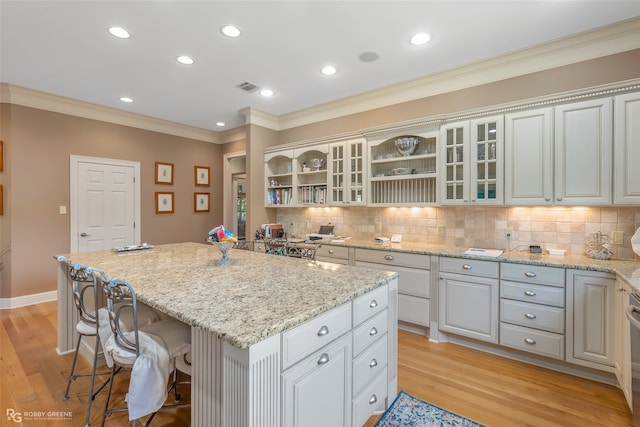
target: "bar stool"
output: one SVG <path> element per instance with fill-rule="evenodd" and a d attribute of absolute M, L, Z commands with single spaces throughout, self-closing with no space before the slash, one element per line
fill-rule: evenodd
<path fill-rule="evenodd" d="M 188 325 L 173 319 L 162 320 L 145 326 L 138 326 L 138 313 L 139 307 L 135 291 L 129 283 L 121 279 L 106 280 L 97 276 L 107 300 L 107 307 L 99 309 L 99 315 L 101 326 L 101 335 L 107 363 L 112 369 L 102 424 L 104 426 L 107 416 L 114 412 L 128 411 L 129 420 L 133 420 L 135 425 L 137 420 L 151 413 L 145 425 L 151 422 L 158 410 L 165 408 L 187 407 L 191 405 L 182 403 L 167 405 L 165 403 L 169 391 L 176 386 L 176 359 L 185 357 L 191 350 L 191 331 Z M 131 373 L 125 407 L 109 408 L 114 377 L 119 368 L 131 369 Z M 128 315 L 134 320 L 131 330 L 124 330 L 121 318 Z M 175 373 L 171 387 L 167 388 L 170 372 Z M 105 334 L 105 328 L 109 328 L 110 336 Z"/>

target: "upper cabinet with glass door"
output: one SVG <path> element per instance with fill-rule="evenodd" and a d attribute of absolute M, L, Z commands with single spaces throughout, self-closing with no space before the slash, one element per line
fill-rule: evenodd
<path fill-rule="evenodd" d="M 368 206 L 414 206 L 435 205 L 438 199 L 436 178 L 437 156 L 436 151 L 439 132 L 426 132 L 401 134 L 391 137 L 381 137 L 368 140 L 369 154 L 369 183 Z"/>
<path fill-rule="evenodd" d="M 499 116 L 448 124 L 442 127 L 441 138 L 443 142 L 441 152 L 442 156 L 441 199 L 441 205 L 503 205 L 503 148 L 504 144 L 503 125 L 503 117 Z"/>
<path fill-rule="evenodd" d="M 295 167 L 295 193 L 296 201 L 298 206 L 321 206 L 329 204 L 327 164 L 328 152 L 328 144 L 320 144 L 311 146 L 298 148 L 294 149 Z"/>
<path fill-rule="evenodd" d="M 361 138 L 352 140 L 333 143 L 329 145 L 329 150 L 328 171 L 330 184 L 329 188 L 330 204 L 338 206 L 366 205 L 366 191 L 365 168 L 366 163 L 365 140 Z"/>

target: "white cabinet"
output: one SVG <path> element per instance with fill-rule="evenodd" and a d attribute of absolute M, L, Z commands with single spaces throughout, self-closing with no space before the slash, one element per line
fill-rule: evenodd
<path fill-rule="evenodd" d="M 366 148 L 364 139 L 357 139 L 329 144 L 329 150 L 328 171 L 330 182 L 329 188 L 330 204 L 333 205 L 343 206 L 366 205 Z"/>
<path fill-rule="evenodd" d="M 441 153 L 442 164 L 441 185 L 441 204 L 446 205 L 499 205 L 503 204 L 503 155 L 504 143 L 503 116 L 497 116 L 450 124 L 442 127 L 441 139 L 444 143 Z"/>
<path fill-rule="evenodd" d="M 433 132 L 421 132 L 413 134 L 401 134 L 390 137 L 386 135 L 368 140 L 369 158 L 369 167 L 368 178 L 369 182 L 368 201 L 368 206 L 416 206 L 435 205 L 438 201 L 436 148 L 439 131 Z M 415 140 L 416 144 L 414 149 L 408 151 L 397 148 L 404 143 L 402 141 Z"/>
<path fill-rule="evenodd" d="M 509 347 L 558 359 L 564 360 L 565 348 L 565 270 L 561 268 L 519 264 L 501 263 L 500 298 L 500 344 Z"/>
<path fill-rule="evenodd" d="M 567 273 L 567 301 L 569 306 L 567 312 L 567 350 L 566 361 L 597 369 L 613 372 L 614 360 L 615 287 L 616 282 L 614 276 L 606 273 L 569 269 Z"/>
<path fill-rule="evenodd" d="M 398 320 L 428 328 L 430 324 L 430 299 L 431 273 L 430 269 L 431 257 L 427 255 L 356 248 L 355 253 L 355 265 L 384 270 L 399 272 L 398 297 Z"/>
<path fill-rule="evenodd" d="M 539 109 L 507 114 L 505 118 L 505 141 L 504 174 L 505 204 L 513 206 L 518 205 L 551 205 L 553 194 L 553 121 L 552 108 Z"/>
<path fill-rule="evenodd" d="M 328 205 L 329 201 L 328 190 L 327 162 L 328 150 L 328 144 L 321 144 L 294 149 L 293 154 L 295 159 L 294 163 L 295 175 L 294 188 L 295 200 L 298 206 L 316 206 Z"/>
<path fill-rule="evenodd" d="M 640 162 L 640 92 L 616 96 L 614 102 L 614 204 L 629 204 L 636 205 L 640 204 Z"/>
<path fill-rule="evenodd" d="M 555 153 L 554 163 L 555 167 L 555 205 L 609 205 L 612 201 L 611 189 L 612 185 L 612 133 L 611 98 L 604 98 L 563 105 L 555 107 L 555 133 L 554 137 Z"/>
<path fill-rule="evenodd" d="M 351 332 L 306 358 L 283 375 L 284 426 L 291 427 L 324 427 L 328 426 L 347 427 L 351 426 L 351 368 L 352 364 L 351 349 Z"/>
<path fill-rule="evenodd" d="M 336 264 L 349 265 L 349 248 L 345 246 L 333 246 L 324 244 L 316 249 L 316 253 L 315 260 L 318 261 L 327 262 Z"/>
<path fill-rule="evenodd" d="M 288 206 L 295 204 L 294 193 L 293 154 L 293 150 L 284 150 L 279 152 L 265 153 L 264 157 L 265 165 L 265 196 L 265 206 L 269 207 Z"/>
<path fill-rule="evenodd" d="M 617 380 L 619 386 L 623 392 L 629 408 L 633 409 L 632 398 L 632 378 L 630 326 L 626 312 L 630 303 L 629 300 L 631 290 L 621 281 L 617 281 L 616 284 L 615 318 L 614 331 L 615 350 L 614 367 Z"/>
<path fill-rule="evenodd" d="M 456 258 L 440 257 L 439 296 L 439 330 L 494 343 L 498 343 L 499 267 L 499 262 Z"/>

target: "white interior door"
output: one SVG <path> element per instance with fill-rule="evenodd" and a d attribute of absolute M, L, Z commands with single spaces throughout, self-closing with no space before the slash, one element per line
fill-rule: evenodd
<path fill-rule="evenodd" d="M 139 190 L 139 163 L 107 159 L 71 156 L 71 252 L 85 252 L 109 249 L 115 247 L 140 243 Z"/>

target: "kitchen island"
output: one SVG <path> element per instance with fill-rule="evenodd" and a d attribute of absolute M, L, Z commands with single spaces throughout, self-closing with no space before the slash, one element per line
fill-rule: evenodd
<path fill-rule="evenodd" d="M 224 427 L 305 425 L 306 404 L 314 400 L 315 408 L 308 411 L 333 417 L 330 425 L 357 425 L 373 412 L 385 409 L 397 393 L 397 273 L 343 266 L 237 250 L 230 251 L 231 264 L 222 266 L 215 265 L 221 253 L 211 245 L 194 243 L 156 245 L 150 249 L 127 252 L 105 251 L 64 255 L 76 262 L 102 269 L 110 278 L 118 277 L 128 281 L 136 290 L 139 301 L 191 326 L 192 334 L 192 425 Z M 75 315 L 65 270 L 58 264 L 58 352 L 71 352 L 75 343 Z M 352 371 L 369 350 L 383 347 L 385 364 L 376 369 L 375 376 L 361 386 L 352 384 Z M 326 366 L 329 372 L 342 374 L 336 394 L 320 381 L 317 391 L 313 389 L 313 379 L 324 375 L 308 373 L 305 388 L 294 378 L 298 369 L 311 361 L 315 369 Z M 340 408 L 328 407 L 323 412 L 323 400 L 335 405 L 336 396 L 340 398 Z M 334 353 L 338 355 L 336 361 L 326 362 Z M 323 425 L 322 419 L 316 417 L 315 425 Z M 362 408 L 362 400 L 370 404 Z"/>

